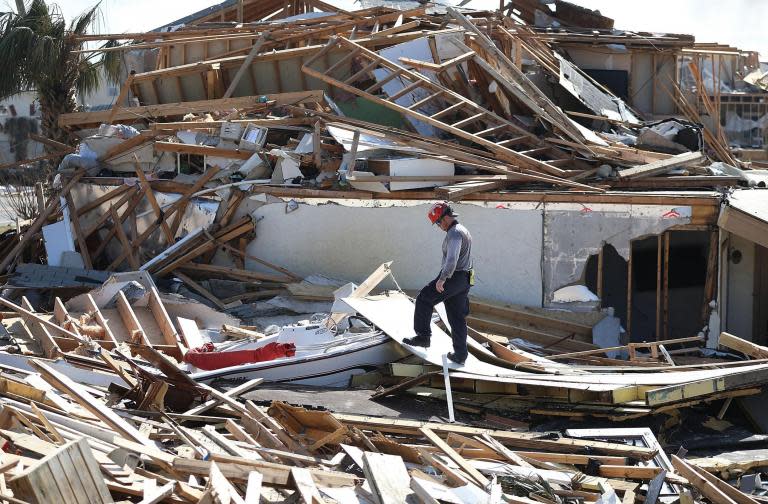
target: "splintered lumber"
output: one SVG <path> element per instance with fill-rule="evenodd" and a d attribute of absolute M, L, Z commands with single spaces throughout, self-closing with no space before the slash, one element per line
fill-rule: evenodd
<path fill-rule="evenodd" d="M 168 246 L 173 245 L 174 241 L 174 236 L 171 232 L 164 215 L 163 212 L 145 175 L 138 158 L 134 154 L 135 162 L 135 170 L 146 197 L 150 204 L 155 214 L 165 237 Z"/>
<path fill-rule="evenodd" d="M 20 314 L 24 319 L 36 322 L 53 330 L 65 336 L 73 339 L 81 343 L 87 343 L 87 340 L 81 336 L 58 325 L 51 322 L 47 319 L 33 312 L 15 304 L 7 299 L 0 297 L 0 303 Z"/>
<path fill-rule="evenodd" d="M 370 486 L 377 498 L 378 504 L 399 504 L 409 502 L 413 492 L 410 487 L 410 477 L 401 457 L 394 455 L 388 455 L 379 453 L 365 452 L 363 456 L 363 469 Z"/>
<path fill-rule="evenodd" d="M 619 179 L 635 179 L 654 176 L 668 172 L 677 167 L 686 166 L 702 161 L 704 157 L 700 151 L 679 154 L 666 159 L 655 161 L 654 162 L 618 171 Z"/>
<path fill-rule="evenodd" d="M 720 345 L 742 353 L 756 359 L 768 359 L 768 347 L 761 346 L 726 332 L 721 332 L 719 339 L 719 343 Z"/>
<path fill-rule="evenodd" d="M 429 441 L 441 450 L 459 466 L 463 470 L 468 474 L 483 488 L 487 487 L 490 481 L 476 469 L 472 465 L 450 446 L 430 429 L 422 426 L 419 430 Z"/>
<path fill-rule="evenodd" d="M 82 406 L 119 433 L 128 439 L 149 447 L 156 446 L 135 428 L 100 401 L 96 399 L 81 386 L 66 376 L 40 361 L 30 359 L 29 364 L 40 372 L 44 379 L 60 391 L 67 394 Z"/>
<path fill-rule="evenodd" d="M 226 503 L 239 504 L 243 502 L 242 499 L 237 491 L 227 479 L 221 471 L 216 463 L 212 461 L 210 468 L 208 483 L 208 488 L 212 490 L 215 493 L 217 502 Z"/>
<path fill-rule="evenodd" d="M 704 471 L 699 470 L 676 455 L 671 455 L 672 463 L 678 473 L 685 478 L 704 496 L 715 504 L 738 504 L 734 500 L 729 497 L 721 490 L 700 474 Z"/>
<path fill-rule="evenodd" d="M 32 504 L 105 504 L 113 502 L 99 467 L 85 438 L 65 444 L 62 448 L 40 460 L 20 474 L 9 480 L 8 483 L 15 496 Z"/>
<path fill-rule="evenodd" d="M 587 191 L 601 191 L 603 190 L 560 178 L 567 173 L 554 165 L 508 148 L 506 140 L 495 142 L 468 130 L 479 121 L 483 129 L 500 128 L 517 135 L 524 140 L 538 143 L 537 138 L 525 130 L 475 103 L 462 95 L 431 81 L 417 72 L 412 72 L 343 37 L 331 38 L 327 46 L 316 54 L 302 66 L 302 72 L 338 88 L 364 98 L 484 147 L 501 159 L 526 169 L 541 173 L 540 179 L 555 184 L 577 187 Z M 321 71 L 311 66 L 335 46 L 364 59 L 363 63 L 372 62 L 368 65 L 372 70 L 375 65 L 381 70 L 386 70 L 390 77 L 408 81 L 404 88 L 385 99 L 370 93 L 383 84 L 386 77 L 367 90 L 361 90 L 345 81 L 338 80 L 331 75 L 331 69 Z M 414 108 L 401 105 L 395 100 L 417 89 L 433 94 L 440 93 L 441 98 L 450 105 L 439 114 L 428 115 L 420 112 Z M 443 120 L 438 118 L 451 112 L 457 112 L 460 110 L 471 117 L 451 124 L 449 119 Z M 493 171 L 506 174 L 512 171 L 501 167 L 496 167 Z"/>
<path fill-rule="evenodd" d="M 45 357 L 50 358 L 56 358 L 61 353 L 61 349 L 56 341 L 49 331 L 47 326 L 36 320 L 27 320 L 31 322 L 33 328 L 37 328 L 36 336 L 37 336 L 43 350 Z M 26 296 L 22 296 L 22 307 L 32 313 L 34 313 L 34 309 Z"/>
<path fill-rule="evenodd" d="M 307 410 L 303 408 L 292 406 L 280 401 L 274 401 L 267 413 L 276 420 L 290 433 L 307 447 L 311 452 L 323 446 L 331 444 L 336 445 L 342 442 L 349 433 L 349 429 L 336 419 L 334 415 L 328 412 Z"/>
<path fill-rule="evenodd" d="M 349 414 L 335 413 L 335 418 L 350 426 L 384 432 L 413 435 L 417 435 L 420 428 L 426 427 L 435 433 L 446 434 L 453 432 L 467 436 L 487 434 L 508 446 L 538 450 L 549 450 L 561 453 L 595 452 L 604 454 L 628 457 L 644 460 L 650 459 L 657 453 L 655 449 L 601 441 L 562 437 L 558 438 L 553 438 L 545 433 L 527 433 L 486 429 L 454 424 L 385 418 Z"/>
<path fill-rule="evenodd" d="M 291 466 L 262 461 L 231 456 L 219 456 L 220 461 L 216 462 L 223 475 L 231 481 L 238 483 L 246 483 L 252 471 L 257 471 L 262 474 L 264 483 L 272 485 L 289 486 Z M 322 486 L 337 487 L 354 486 L 357 482 L 358 478 L 351 474 L 310 468 L 309 470 L 316 484 Z M 209 476 L 211 461 L 191 459 L 183 457 L 171 457 L 173 470 L 183 474 L 201 476 Z"/>

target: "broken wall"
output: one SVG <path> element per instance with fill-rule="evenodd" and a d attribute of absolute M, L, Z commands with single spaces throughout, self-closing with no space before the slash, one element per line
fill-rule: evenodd
<path fill-rule="evenodd" d="M 559 203 L 561 204 L 548 204 L 544 217 L 543 258 L 544 306 L 552 306 L 552 293 L 563 286 L 585 282 L 584 272 L 589 255 L 598 254 L 604 244 L 611 244 L 626 261 L 629 257 L 631 240 L 646 236 L 658 234 L 671 227 L 691 223 L 692 208 L 688 206 L 603 204 Z"/>

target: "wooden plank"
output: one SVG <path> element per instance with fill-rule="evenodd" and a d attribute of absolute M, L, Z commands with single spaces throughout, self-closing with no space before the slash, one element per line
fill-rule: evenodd
<path fill-rule="evenodd" d="M 67 394 L 74 400 L 112 428 L 127 438 L 148 447 L 156 446 L 135 428 L 100 401 L 96 399 L 83 388 L 68 377 L 50 367 L 41 361 L 30 359 L 29 364 L 40 372 L 45 380 L 60 391 Z"/>
<path fill-rule="evenodd" d="M 36 335 L 46 358 L 55 358 L 61 353 L 61 349 L 49 330 L 48 327 L 33 319 L 28 320 L 36 331 Z M 34 312 L 33 308 L 26 296 L 22 296 L 22 307 L 30 312 Z"/>
<path fill-rule="evenodd" d="M 88 311 L 102 328 L 103 327 L 106 337 L 110 341 L 116 346 L 119 345 L 106 319 L 97 305 L 94 299 L 90 293 L 86 293 L 86 306 Z"/>
<path fill-rule="evenodd" d="M 181 272 L 175 271 L 173 275 L 181 280 L 189 287 L 203 296 L 214 304 L 218 308 L 223 311 L 226 310 L 226 307 L 222 301 L 215 296 L 202 286 Z"/>
<path fill-rule="evenodd" d="M 453 432 L 469 436 L 487 434 L 507 445 L 536 450 L 549 450 L 560 453 L 568 453 L 589 452 L 631 457 L 646 461 L 656 454 L 656 449 L 631 446 L 619 443 L 577 439 L 563 437 L 554 439 L 544 433 L 524 433 L 505 430 L 493 430 L 453 424 L 386 418 L 349 414 L 335 413 L 334 416 L 345 424 L 361 428 L 393 433 L 413 435 L 423 427 L 427 427 L 432 431 L 446 434 Z"/>
<path fill-rule="evenodd" d="M 111 109 L 110 114 L 106 122 L 107 124 L 111 124 L 120 109 L 122 108 L 130 90 L 134 78 L 134 74 L 129 74 L 120 91 Z"/>
<path fill-rule="evenodd" d="M 440 449 L 460 467 L 464 471 L 474 479 L 482 488 L 486 488 L 489 484 L 489 480 L 476 469 L 465 459 L 442 439 L 430 429 L 426 427 L 423 427 L 418 430 L 424 436 L 433 444 Z"/>
<path fill-rule="evenodd" d="M 224 94 L 222 98 L 226 99 L 231 97 L 241 79 L 252 63 L 254 59 L 259 52 L 266 41 L 269 37 L 270 33 L 269 31 L 264 31 L 254 44 L 245 59 L 240 66 Z"/>
<path fill-rule="evenodd" d="M 389 261 L 382 264 L 370 275 L 351 293 L 349 297 L 366 297 L 385 277 L 391 273 L 391 267 L 392 261 Z M 330 314 L 329 323 L 331 325 L 337 325 L 346 318 L 348 314 L 339 312 Z"/>
<path fill-rule="evenodd" d="M 215 502 L 217 501 L 223 504 L 242 504 L 242 499 L 237 491 L 224 475 L 216 463 L 212 462 L 210 466 L 209 478 L 208 483 L 208 487 L 212 489 L 216 496 Z"/>
<path fill-rule="evenodd" d="M 138 271 L 140 267 L 140 263 L 136 257 L 136 251 L 130 242 L 122 226 L 122 222 L 116 211 L 114 206 L 110 206 L 109 213 L 113 223 L 114 234 L 117 236 L 120 243 L 124 250 L 128 252 L 127 259 L 130 266 L 133 271 Z"/>
<path fill-rule="evenodd" d="M 712 474 L 698 467 L 694 464 L 687 462 L 690 467 L 695 470 L 697 474 L 710 483 L 731 499 L 738 504 L 760 504 L 757 500 L 753 498 L 749 495 L 743 492 Z"/>
<path fill-rule="evenodd" d="M 259 504 L 261 496 L 261 490 L 263 479 L 262 474 L 256 471 L 251 471 L 248 477 L 246 494 L 245 495 L 245 504 Z"/>
<path fill-rule="evenodd" d="M 255 470 L 262 474 L 264 484 L 271 485 L 288 486 L 289 482 L 291 466 L 257 460 L 229 457 L 230 462 L 217 462 L 218 467 L 226 478 L 237 483 L 243 483 L 247 482 L 251 472 Z M 323 470 L 311 468 L 309 469 L 316 484 L 321 486 L 338 487 L 354 486 L 358 482 L 359 478 L 347 473 Z M 172 457 L 172 468 L 181 473 L 202 476 L 208 476 L 212 462 L 181 457 Z M 163 456 L 168 455 L 160 451 Z"/>
<path fill-rule="evenodd" d="M 63 194 L 68 207 L 72 228 L 74 231 L 78 246 L 84 265 L 85 269 L 91 270 L 93 269 L 93 265 L 90 254 L 88 250 L 86 239 L 78 217 L 77 207 L 75 207 L 71 192 L 68 192 Z"/>
<path fill-rule="evenodd" d="M 233 400 L 237 399 L 241 395 L 246 393 L 256 388 L 263 382 L 263 378 L 254 378 L 243 383 L 227 391 L 223 395 Z M 204 403 L 185 412 L 184 415 L 199 415 L 217 406 L 223 402 L 220 398 L 214 397 Z"/>
<path fill-rule="evenodd" d="M 165 216 L 156 198 L 152 189 L 149 184 L 142 168 L 136 156 L 134 156 L 135 160 L 135 171 L 139 179 L 141 185 L 144 190 L 145 195 L 151 206 L 159 222 L 168 246 L 172 245 L 174 242 L 174 236 L 167 224 Z"/>
<path fill-rule="evenodd" d="M 181 331 L 181 335 L 184 345 L 189 349 L 197 348 L 203 345 L 205 341 L 199 331 L 197 324 L 194 320 L 188 319 L 181 317 L 177 317 L 177 322 Z"/>
<path fill-rule="evenodd" d="M 116 306 L 123 323 L 128 330 L 130 339 L 133 342 L 140 342 L 148 346 L 152 346 L 130 304 L 127 299 L 123 291 L 118 291 L 116 299 Z"/>
<path fill-rule="evenodd" d="M 197 155 L 212 156 L 243 160 L 247 160 L 255 154 L 251 151 L 235 149 L 225 149 L 200 145 L 166 142 L 155 142 L 154 147 L 156 152 L 168 152 Z"/>
<path fill-rule="evenodd" d="M 308 469 L 295 467 L 291 469 L 291 477 L 302 502 L 306 504 L 324 504 L 325 502 L 316 486 Z"/>
<path fill-rule="evenodd" d="M 81 336 L 58 325 L 51 322 L 47 319 L 36 314 L 4 298 L 0 297 L 0 304 L 4 305 L 14 311 L 18 313 L 26 320 L 33 320 L 66 337 L 71 338 L 81 343 L 86 344 L 88 343 L 86 339 Z"/>
<path fill-rule="evenodd" d="M 153 490 L 146 495 L 144 497 L 138 504 L 156 504 L 162 502 L 173 494 L 175 490 L 176 486 L 178 482 L 174 481 L 170 481 L 162 486 Z"/>
<path fill-rule="evenodd" d="M 113 502 L 97 463 L 85 438 L 81 438 L 67 444 L 34 464 L 7 482 L 16 497 L 33 504 L 48 504 L 52 503 L 69 504 L 78 504 L 86 502 L 90 504 L 105 504 Z"/>
<path fill-rule="evenodd" d="M 679 154 L 666 159 L 655 161 L 654 162 L 618 171 L 618 176 L 620 180 L 627 179 L 634 179 L 654 176 L 668 172 L 675 168 L 694 164 L 703 160 L 705 156 L 699 151 L 694 152 Z"/>
<path fill-rule="evenodd" d="M 164 340 L 167 345 L 176 346 L 181 352 L 180 343 L 180 337 L 175 328 L 163 304 L 157 288 L 153 286 L 150 290 L 148 301 L 148 307 L 154 318 L 160 328 Z"/>
<path fill-rule="evenodd" d="M 729 497 L 709 481 L 702 476 L 697 468 L 692 466 L 676 455 L 671 455 L 672 463 L 678 473 L 689 481 L 701 494 L 707 498 L 714 504 L 738 504 L 734 500 Z"/>
<path fill-rule="evenodd" d="M 719 345 L 735 350 L 756 359 L 768 359 L 768 347 L 761 346 L 726 332 L 721 332 L 718 341 Z"/>
<path fill-rule="evenodd" d="M 705 379 L 693 380 L 684 383 L 651 389 L 646 392 L 646 402 L 649 406 L 656 407 L 697 397 L 705 396 L 727 391 L 763 384 L 768 380 L 768 365 L 755 369 L 740 371 L 736 367 L 732 373 Z"/>
<path fill-rule="evenodd" d="M 376 497 L 379 504 L 400 504 L 411 501 L 413 493 L 410 487 L 410 477 L 401 456 L 369 452 L 364 452 L 363 457 L 363 469 L 367 480 Z"/>
<path fill-rule="evenodd" d="M 58 151 L 65 152 L 75 152 L 76 150 L 74 147 L 42 136 L 34 133 L 30 133 L 29 138 L 34 141 L 53 147 Z"/>

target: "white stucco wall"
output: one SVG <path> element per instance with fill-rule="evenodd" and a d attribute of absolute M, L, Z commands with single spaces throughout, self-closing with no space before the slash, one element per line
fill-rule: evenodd
<path fill-rule="evenodd" d="M 439 273 L 443 232 L 430 224 L 426 217 L 429 203 L 405 202 L 338 201 L 331 203 L 301 203 L 296 211 L 286 213 L 286 203 L 272 203 L 261 206 L 253 213 L 259 220 L 255 239 L 248 247 L 249 254 L 285 267 L 297 274 L 304 276 L 317 273 L 344 280 L 360 282 L 382 263 L 392 259 L 394 276 L 403 289 L 419 289 Z M 517 204 L 508 208 L 497 208 L 493 205 L 462 204 L 454 206 L 460 214 L 460 221 L 467 226 L 473 237 L 473 254 L 476 271 L 476 285 L 472 293 L 481 297 L 531 305 L 540 305 L 542 298 L 541 263 L 542 239 L 542 211 L 533 204 Z M 260 269 L 259 264 L 245 262 L 248 269 Z"/>

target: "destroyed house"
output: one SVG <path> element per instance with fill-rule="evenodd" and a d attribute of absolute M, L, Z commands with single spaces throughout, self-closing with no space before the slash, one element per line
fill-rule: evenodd
<path fill-rule="evenodd" d="M 758 472 L 768 466 L 763 402 L 768 378 L 768 203 L 763 148 L 763 81 L 757 54 L 683 35 L 623 30 L 599 12 L 566 1 L 513 0 L 496 11 L 428 4 L 369 2 L 352 11 L 321 0 L 227 0 L 146 33 L 82 35 L 78 42 L 114 41 L 106 47 L 83 46 L 78 54 L 117 52 L 125 72 L 112 107 L 61 114 L 57 124 L 75 138 L 72 147 L 40 137 L 56 158 L 55 183 L 18 192 L 34 196 L 36 215 L 0 237 L 0 270 L 3 280 L 0 368 L 0 435 L 10 446 L 0 461 L 0 498 L 77 502 L 80 489 L 94 502 L 409 502 L 756 504 L 766 499 Z M 435 201 L 447 201 L 471 234 L 474 277 L 467 318 L 469 354 L 464 362 L 451 361 L 453 321 L 439 305 L 432 317 L 430 346 L 413 345 L 414 296 L 438 274 L 444 233 L 426 218 Z"/>

